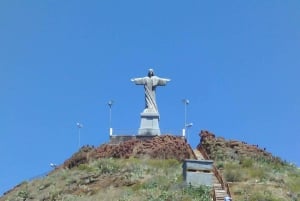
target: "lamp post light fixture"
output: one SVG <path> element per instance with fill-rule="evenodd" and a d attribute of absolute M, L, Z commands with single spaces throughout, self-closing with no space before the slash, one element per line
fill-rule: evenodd
<path fill-rule="evenodd" d="M 183 134 L 182 132 L 183 137 L 187 137 L 185 136 L 186 134 L 187 117 L 187 105 L 189 104 L 189 100 L 187 99 L 182 99 L 182 101 L 184 104 L 184 123 L 183 132 L 182 130 Z"/>
<path fill-rule="evenodd" d="M 51 168 L 56 169 L 57 168 L 57 164 L 53 163 L 50 163 L 50 167 L 53 167 Z"/>
<path fill-rule="evenodd" d="M 187 142 L 189 138 L 189 134 L 188 129 L 192 127 L 193 125 L 193 123 L 189 123 L 185 125 L 185 128 L 187 136 Z"/>
<path fill-rule="evenodd" d="M 187 142 L 189 137 L 188 133 L 188 129 L 192 127 L 193 125 L 193 123 L 187 123 L 187 106 L 189 105 L 190 101 L 187 99 L 183 99 L 182 101 L 184 104 L 184 123 L 183 134 L 183 138 L 184 136 L 187 140 Z"/>
<path fill-rule="evenodd" d="M 109 131 L 111 137 L 113 132 L 112 125 L 112 106 L 114 102 L 113 100 L 109 100 L 108 102 L 109 110 Z"/>
<path fill-rule="evenodd" d="M 80 137 L 81 139 L 80 133 L 80 129 L 84 126 L 82 124 L 77 122 L 77 125 L 76 123 L 78 130 L 78 147 L 79 149 L 81 145 L 80 141 L 81 141 Z"/>

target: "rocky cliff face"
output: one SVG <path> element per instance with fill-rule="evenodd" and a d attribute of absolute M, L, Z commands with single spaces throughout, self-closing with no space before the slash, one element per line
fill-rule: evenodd
<path fill-rule="evenodd" d="M 80 151 L 76 153 L 69 159 L 63 164 L 64 167 L 71 168 L 87 162 L 94 159 L 105 158 L 111 158 L 109 157 L 118 158 L 128 158 L 132 157 L 137 158 L 146 157 L 160 159 L 176 159 L 180 161 L 187 159 L 195 159 L 193 151 L 187 142 L 181 137 L 174 136 L 168 135 L 158 136 L 145 140 L 134 139 L 123 142 L 117 145 L 108 144 L 104 144 L 97 148 L 91 147 L 83 147 Z"/>
<path fill-rule="evenodd" d="M 261 148 L 257 145 L 251 145 L 241 141 L 233 140 L 226 140 L 222 137 L 216 137 L 212 132 L 202 130 L 199 134 L 201 138 L 200 143 L 198 146 L 203 148 L 212 160 L 240 160 L 246 157 L 271 162 L 281 162 L 281 159 L 277 157 L 274 157 L 271 153 L 267 152 L 265 148 Z"/>
<path fill-rule="evenodd" d="M 97 148 L 87 146 L 82 148 L 63 164 L 63 167 L 71 168 L 80 164 L 86 163 L 91 160 L 102 158 L 131 158 L 129 157 L 139 158 L 146 157 L 160 159 L 176 159 L 180 161 L 187 159 L 194 159 L 196 158 L 189 144 L 181 137 L 169 135 L 164 135 L 162 136 L 157 136 L 150 139 L 143 140 L 139 139 L 133 139 L 117 144 L 104 144 Z M 217 161 L 230 160 L 240 160 L 244 158 L 252 158 L 258 160 L 272 162 L 282 162 L 280 158 L 274 156 L 263 148 L 261 148 L 257 145 L 251 145 L 241 141 L 233 140 L 226 140 L 222 137 L 217 137 L 211 132 L 202 130 L 200 133 L 200 142 L 198 146 L 205 150 L 210 159 Z"/>

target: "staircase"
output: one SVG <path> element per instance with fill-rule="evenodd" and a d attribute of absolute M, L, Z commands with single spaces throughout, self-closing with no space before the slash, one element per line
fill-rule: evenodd
<path fill-rule="evenodd" d="M 216 201 L 224 201 L 224 198 L 229 195 L 230 197 L 230 193 L 229 189 L 226 189 L 224 182 L 218 170 L 214 167 L 213 173 L 214 171 L 213 184 L 213 200 Z M 197 158 L 197 160 L 209 160 L 209 159 L 205 151 L 206 150 L 199 150 L 199 148 L 194 150 L 193 150 L 195 155 Z M 229 188 L 229 186 L 226 187 Z M 204 152 L 203 154 L 201 153 Z"/>
<path fill-rule="evenodd" d="M 214 200 L 217 201 L 224 201 L 224 197 L 228 196 L 227 195 L 226 191 L 222 188 L 222 185 L 218 183 L 214 183 L 213 185 L 214 191 L 214 198 L 215 196 Z"/>
<path fill-rule="evenodd" d="M 199 160 L 205 160 L 203 156 L 199 150 L 197 149 L 195 149 L 193 150 L 195 155 L 198 161 Z"/>

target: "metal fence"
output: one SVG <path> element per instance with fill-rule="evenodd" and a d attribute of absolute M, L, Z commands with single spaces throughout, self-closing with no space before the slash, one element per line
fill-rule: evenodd
<path fill-rule="evenodd" d="M 130 129 L 114 128 L 110 128 L 109 131 L 109 135 L 115 135 L 113 136 L 123 135 L 130 136 L 134 136 L 138 134 L 138 129 Z M 175 130 L 176 129 L 160 129 L 161 131 L 161 135 L 166 135 L 168 134 L 176 136 L 181 136 L 183 135 L 183 131 L 179 129 Z"/>

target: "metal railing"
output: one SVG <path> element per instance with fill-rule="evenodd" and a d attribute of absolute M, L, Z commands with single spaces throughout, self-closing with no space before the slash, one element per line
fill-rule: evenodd
<path fill-rule="evenodd" d="M 138 135 L 138 128 L 136 129 L 130 129 L 114 128 L 109 128 L 108 131 L 110 136 L 134 136 Z M 165 135 L 169 134 L 175 136 L 183 136 L 182 130 L 166 129 L 162 128 L 164 129 L 160 129 L 161 133 L 161 135 Z"/>
<path fill-rule="evenodd" d="M 215 166 L 214 164 L 213 166 L 213 170 L 214 174 L 216 177 L 218 181 L 221 185 L 223 189 L 226 189 L 226 191 L 229 197 L 231 197 L 231 193 L 229 188 L 229 184 L 225 182 L 224 182 L 223 178 Z M 210 158 L 207 153 L 205 149 L 201 146 L 198 146 L 197 148 L 203 156 L 205 160 L 210 160 Z M 213 197 L 214 201 L 216 200 L 215 196 L 215 192 L 213 192 Z"/>

